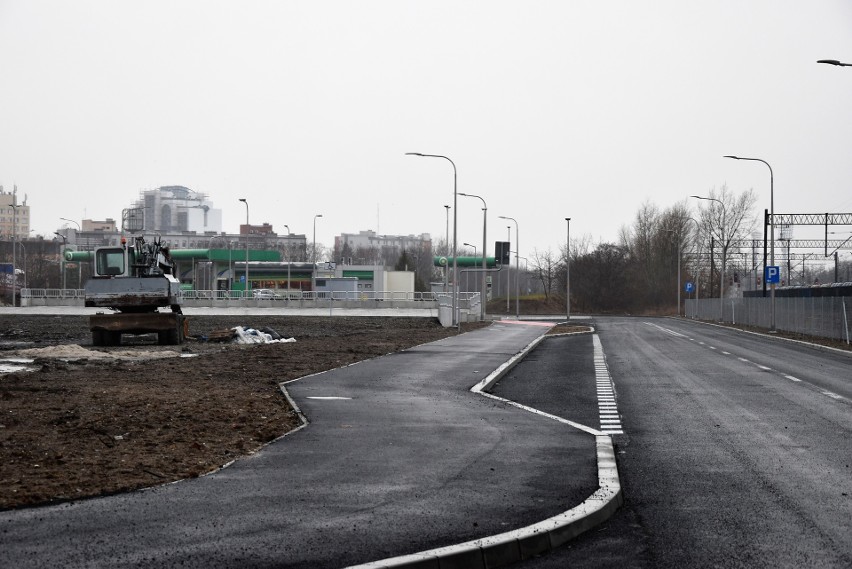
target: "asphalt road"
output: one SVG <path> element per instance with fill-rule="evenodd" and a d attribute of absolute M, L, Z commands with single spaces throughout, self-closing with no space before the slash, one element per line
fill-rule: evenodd
<path fill-rule="evenodd" d="M 287 389 L 310 423 L 252 456 L 212 475 L 143 491 L 47 507 L 0 512 L 0 567 L 341 567 L 463 542 L 527 526 L 575 507 L 599 487 L 594 436 L 545 417 L 469 392 L 470 388 L 546 331 L 539 325 L 497 323 L 483 329 L 289 383 Z"/>
<path fill-rule="evenodd" d="M 852 357 L 784 341 L 681 320 L 638 318 L 597 318 L 596 323 L 616 390 L 625 433 L 614 437 L 626 505 L 611 519 L 555 553 L 517 565 L 522 568 L 593 567 L 852 567 Z M 554 397 L 568 396 L 552 390 Z"/>

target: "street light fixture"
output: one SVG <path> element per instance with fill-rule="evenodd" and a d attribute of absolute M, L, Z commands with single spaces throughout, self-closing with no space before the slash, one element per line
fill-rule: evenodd
<path fill-rule="evenodd" d="M 516 318 L 519 319 L 519 250 L 520 252 L 519 243 L 519 228 L 517 220 L 511 217 L 503 216 L 498 216 L 499 218 L 512 221 L 515 223 L 516 235 Z"/>
<path fill-rule="evenodd" d="M 566 317 L 567 321 L 570 321 L 570 222 L 571 218 L 565 218 L 567 225 L 566 250 Z"/>
<path fill-rule="evenodd" d="M 830 59 L 827 59 L 823 60 L 818 60 L 817 63 L 827 64 L 831 65 L 844 67 L 847 66 L 852 66 L 852 63 L 844 63 L 837 60 Z"/>
<path fill-rule="evenodd" d="M 448 205 L 444 205 L 446 213 L 446 226 L 445 245 L 449 250 L 449 212 L 452 206 Z M 449 283 L 448 279 L 449 275 L 449 266 L 444 266 L 444 291 L 445 295 L 449 290 Z"/>
<path fill-rule="evenodd" d="M 727 249 L 725 241 L 726 209 L 724 203 L 720 200 L 716 198 L 711 198 L 694 195 L 690 196 L 690 197 L 702 200 L 713 201 L 719 203 L 722 209 L 722 222 L 720 230 L 720 235 L 722 242 L 722 263 L 720 279 L 720 321 L 724 321 L 724 293 L 725 271 Z"/>
<path fill-rule="evenodd" d="M 312 240 L 313 238 L 312 247 L 312 262 L 315 266 L 316 262 L 316 222 L 317 218 L 321 218 L 324 216 L 321 214 L 316 214 L 313 219 L 313 235 Z"/>
<path fill-rule="evenodd" d="M 249 205 L 246 198 L 239 198 L 239 201 L 244 203 L 246 207 L 246 240 L 245 263 L 245 278 L 244 297 L 246 292 L 250 291 L 249 268 L 249 236 L 250 232 L 249 215 Z"/>
<path fill-rule="evenodd" d="M 458 195 L 457 186 L 457 169 L 455 164 L 448 156 L 410 152 L 405 154 L 411 156 L 441 158 L 447 160 L 452 165 L 454 174 L 453 203 L 453 280 L 452 307 L 452 320 L 453 326 L 460 327 L 457 311 L 457 296 L 458 286 L 457 263 L 457 231 L 458 227 L 457 218 L 457 199 Z"/>
<path fill-rule="evenodd" d="M 67 237 L 59 232 L 55 232 L 53 233 L 63 239 L 63 249 L 61 255 L 60 266 L 62 273 L 62 289 L 65 290 L 66 289 L 65 258 L 65 254 L 67 247 Z"/>
<path fill-rule="evenodd" d="M 481 303 L 481 312 L 482 320 L 485 320 L 486 314 L 487 292 L 487 264 L 486 260 L 487 242 L 487 205 L 484 199 L 478 195 L 464 193 L 460 193 L 457 195 L 476 198 L 482 201 L 483 207 L 483 232 L 482 255 L 482 270 Z"/>
<path fill-rule="evenodd" d="M 774 214 L 774 174 L 772 168 L 769 163 L 762 159 L 758 158 L 740 157 L 731 155 L 727 155 L 723 157 L 737 160 L 741 160 L 762 162 L 768 167 L 770 174 L 770 196 L 771 200 L 770 207 L 770 258 L 771 266 L 775 266 L 775 250 L 774 225 L 775 221 Z M 776 332 L 776 312 L 775 289 L 775 283 L 770 284 L 771 308 L 771 313 L 770 332 Z M 765 248 L 764 250 L 764 272 L 766 269 Z M 765 287 L 765 279 L 766 275 L 764 274 L 763 282 Z"/>
<path fill-rule="evenodd" d="M 291 232 L 289 226 L 286 224 L 282 225 L 287 229 L 288 234 L 287 245 L 286 244 L 287 261 L 288 265 L 287 270 L 287 303 L 290 299 L 291 279 L 291 264 L 292 260 L 291 256 L 290 239 Z"/>

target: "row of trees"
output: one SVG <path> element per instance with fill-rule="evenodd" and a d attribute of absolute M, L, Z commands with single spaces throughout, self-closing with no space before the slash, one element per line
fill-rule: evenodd
<path fill-rule="evenodd" d="M 726 277 L 726 289 L 755 267 L 742 265 L 742 258 L 736 259 L 737 265 L 730 259 L 732 242 L 750 237 L 757 224 L 757 218 L 753 212 L 757 196 L 750 190 L 736 195 L 723 186 L 719 189 L 711 189 L 695 210 L 686 200 L 663 210 L 649 201 L 642 205 L 631 225 L 622 227 L 617 242 L 600 243 L 593 247 L 588 235 L 572 241 L 570 252 L 571 298 L 572 309 L 584 312 L 623 312 L 646 313 L 675 311 L 678 290 L 687 280 L 695 283 L 699 295 L 703 297 L 718 295 L 723 266 Z M 545 251 L 534 251 L 531 261 L 533 270 L 545 296 L 556 295 L 564 299 L 567 252 L 563 246 L 557 255 L 549 249 Z M 681 268 L 682 282 L 678 283 L 678 262 Z"/>

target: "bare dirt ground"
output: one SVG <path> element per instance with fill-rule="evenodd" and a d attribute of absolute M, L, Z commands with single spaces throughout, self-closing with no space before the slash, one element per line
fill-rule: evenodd
<path fill-rule="evenodd" d="M 122 346 L 93 348 L 86 316 L 0 316 L 0 360 L 18 357 L 33 359 L 32 363 L 19 363 L 33 370 L 0 373 L 0 510 L 114 493 L 201 475 L 253 452 L 300 424 L 279 388 L 280 382 L 394 352 L 455 334 L 455 329 L 442 328 L 436 320 L 419 318 L 191 317 L 190 340 L 182 346 L 156 346 L 156 336 L 124 337 Z M 285 337 L 295 337 L 295 343 L 246 345 L 206 342 L 201 339 L 236 326 L 270 327 Z M 465 331 L 488 324 L 464 324 Z"/>

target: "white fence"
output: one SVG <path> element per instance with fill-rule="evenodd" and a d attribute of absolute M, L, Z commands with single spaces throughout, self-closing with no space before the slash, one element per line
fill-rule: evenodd
<path fill-rule="evenodd" d="M 251 307 L 300 309 L 315 308 L 367 309 L 375 310 L 392 309 L 437 310 L 439 319 L 444 326 L 452 326 L 452 295 L 447 293 L 386 291 L 382 292 L 364 291 L 294 291 L 274 290 L 271 295 L 258 296 L 242 291 L 192 290 L 182 292 L 182 306 L 190 308 L 213 307 Z M 21 289 L 21 306 L 84 306 L 84 291 L 80 289 Z M 480 292 L 463 292 L 458 295 L 457 310 L 459 323 L 481 320 Z"/>
<path fill-rule="evenodd" d="M 800 298 L 776 297 L 775 313 L 776 329 L 801 334 L 837 339 L 850 343 L 850 310 L 852 310 L 852 297 L 830 297 Z M 772 299 L 768 297 L 726 299 L 722 302 L 718 299 L 686 300 L 685 313 L 686 317 L 745 325 L 750 325 L 768 329 L 771 328 Z"/>

